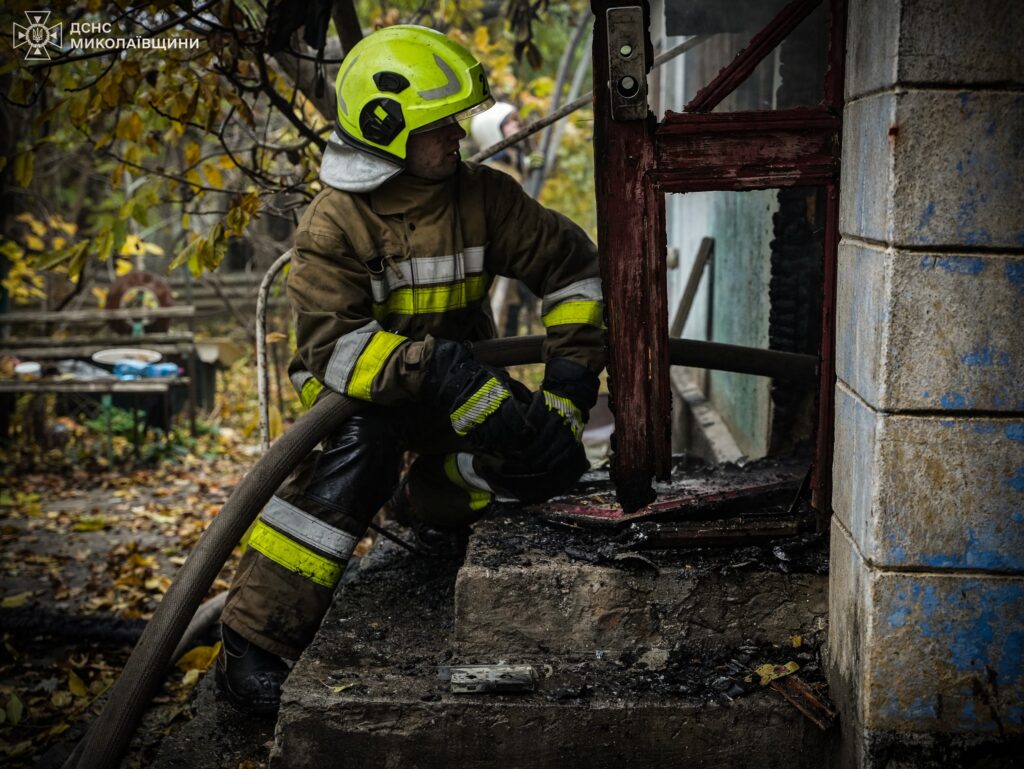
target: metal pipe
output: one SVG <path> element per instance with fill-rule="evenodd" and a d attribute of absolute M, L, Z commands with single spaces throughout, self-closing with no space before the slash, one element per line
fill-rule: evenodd
<path fill-rule="evenodd" d="M 480 162 L 493 155 L 545 128 L 549 125 L 567 116 L 573 112 L 592 102 L 593 90 L 587 93 L 509 137 L 476 153 L 467 160 L 474 162 Z M 655 58 L 652 67 L 655 68 L 678 56 L 710 39 L 711 35 L 698 35 L 691 38 L 661 54 Z"/>
<path fill-rule="evenodd" d="M 290 262 L 294 250 L 290 249 L 275 260 L 264 276 L 259 287 L 256 308 L 256 331 L 257 379 L 260 439 L 261 451 L 266 454 L 270 446 L 268 388 L 266 329 L 266 317 L 269 292 L 275 279 L 285 265 Z"/>

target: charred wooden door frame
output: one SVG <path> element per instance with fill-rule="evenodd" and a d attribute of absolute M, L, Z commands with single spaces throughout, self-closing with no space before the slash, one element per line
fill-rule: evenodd
<path fill-rule="evenodd" d="M 594 88 L 596 192 L 602 279 L 605 283 L 609 342 L 609 370 L 614 412 L 630 416 L 617 422 L 614 443 L 613 473 L 621 506 L 630 512 L 653 500 L 652 477 L 667 478 L 671 468 L 667 285 L 665 258 L 665 193 L 716 190 L 742 191 L 794 186 L 822 186 L 826 191 L 819 413 L 812 473 L 813 504 L 819 512 L 819 529 L 827 526 L 830 510 L 835 373 L 834 358 L 834 323 L 838 234 L 838 196 L 846 0 L 827 0 L 830 4 L 829 49 L 823 100 L 819 106 L 771 111 L 715 113 L 709 112 L 747 77 L 764 57 L 824 0 L 793 0 L 689 103 L 685 113 L 667 113 L 661 124 L 649 113 L 641 120 L 612 121 L 609 110 L 607 9 L 640 4 L 649 30 L 648 1 L 591 0 L 596 22 L 593 43 L 594 77 Z M 644 36 L 648 63 L 654 59 L 649 34 Z"/>

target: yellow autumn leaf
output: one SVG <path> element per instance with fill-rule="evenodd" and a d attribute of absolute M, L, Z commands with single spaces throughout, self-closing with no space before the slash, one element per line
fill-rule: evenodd
<path fill-rule="evenodd" d="M 31 182 L 34 171 L 34 155 L 30 152 L 23 152 L 16 155 L 13 164 L 14 178 L 18 185 L 26 189 Z"/>
<path fill-rule="evenodd" d="M 208 164 L 204 166 L 204 171 L 207 178 L 212 186 L 218 188 L 223 188 L 223 178 L 221 172 L 217 166 L 212 164 Z"/>
<path fill-rule="evenodd" d="M 29 225 L 35 235 L 41 237 L 46 234 L 47 228 L 45 224 L 29 214 L 26 219 L 21 220 Z"/>
<path fill-rule="evenodd" d="M 30 591 L 26 591 L 21 593 L 3 598 L 0 602 L 0 608 L 8 609 L 13 608 L 17 608 L 24 605 L 32 597 L 33 593 Z"/>
<path fill-rule="evenodd" d="M 198 646 L 193 648 L 187 652 L 177 661 L 176 665 L 180 670 L 187 671 L 195 670 L 200 672 L 208 669 L 212 666 L 216 659 L 221 647 L 221 642 L 218 642 L 211 646 Z"/>
<path fill-rule="evenodd" d="M 141 239 L 138 235 L 132 234 L 127 234 L 119 252 L 119 256 L 134 256 L 142 253 L 141 243 L 142 243 Z"/>
<path fill-rule="evenodd" d="M 30 234 L 26 234 L 24 241 L 26 246 L 35 251 L 42 251 L 45 247 L 45 243 L 40 238 Z"/>
<path fill-rule="evenodd" d="M 24 713 L 24 706 L 17 694 L 12 692 L 6 704 L 5 710 L 7 721 L 13 725 L 17 725 L 21 720 Z"/>
<path fill-rule="evenodd" d="M 185 162 L 188 166 L 192 166 L 196 164 L 200 158 L 201 150 L 199 144 L 192 142 L 187 144 L 184 151 L 184 156 Z"/>
<path fill-rule="evenodd" d="M 91 291 L 93 295 L 97 300 L 97 302 L 100 307 L 104 307 L 106 304 L 107 293 L 107 289 L 98 287 L 92 287 Z"/>
<path fill-rule="evenodd" d="M 196 669 L 189 669 L 182 678 L 182 685 L 187 687 L 196 685 L 203 671 Z"/>
<path fill-rule="evenodd" d="M 272 343 L 284 341 L 288 339 L 287 335 L 283 333 L 278 331 L 268 333 L 265 338 L 267 343 Z"/>
<path fill-rule="evenodd" d="M 115 274 L 119 277 L 127 274 L 132 271 L 133 267 L 132 262 L 127 259 L 117 259 L 115 266 Z"/>
<path fill-rule="evenodd" d="M 68 671 L 68 690 L 74 695 L 80 697 L 84 697 L 88 696 L 88 690 L 81 678 L 73 671 Z"/>
<path fill-rule="evenodd" d="M 476 49 L 486 52 L 489 41 L 488 30 L 486 26 L 481 25 L 477 27 L 475 31 L 473 44 Z"/>

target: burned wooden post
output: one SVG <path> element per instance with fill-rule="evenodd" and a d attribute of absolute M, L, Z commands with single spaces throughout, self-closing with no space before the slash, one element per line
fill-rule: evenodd
<path fill-rule="evenodd" d="M 614 439 L 613 473 L 620 502 L 627 511 L 635 509 L 654 499 L 651 477 L 669 475 L 671 459 L 670 413 L 671 405 L 668 353 L 664 210 L 663 196 L 645 182 L 653 161 L 655 119 L 647 107 L 646 76 L 654 57 L 648 32 L 649 4 L 622 6 L 608 0 L 592 0 L 596 28 L 593 37 L 595 138 L 595 180 L 601 269 L 607 310 L 611 406 L 617 417 Z"/>

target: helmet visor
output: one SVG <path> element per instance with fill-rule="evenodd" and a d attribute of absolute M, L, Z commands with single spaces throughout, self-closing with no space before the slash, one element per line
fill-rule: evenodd
<path fill-rule="evenodd" d="M 473 106 L 425 125 L 410 132 L 410 134 L 415 134 L 427 132 L 446 125 L 467 120 L 491 108 L 495 103 L 493 96 L 489 96 L 481 102 Z"/>

